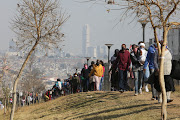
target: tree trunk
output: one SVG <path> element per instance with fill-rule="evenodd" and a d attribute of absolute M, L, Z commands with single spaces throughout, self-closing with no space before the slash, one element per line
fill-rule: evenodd
<path fill-rule="evenodd" d="M 157 35 L 157 30 L 154 26 L 153 30 L 154 28 L 154 34 L 155 40 L 157 44 L 158 50 L 158 56 L 162 55 L 161 54 L 161 48 L 159 44 L 159 41 Z"/>
<path fill-rule="evenodd" d="M 6 114 L 6 110 L 7 106 L 6 102 L 6 98 L 5 96 L 4 103 L 4 114 Z"/>
<path fill-rule="evenodd" d="M 166 28 L 164 28 L 163 37 L 164 40 L 162 46 L 162 50 L 160 58 L 160 65 L 159 80 L 160 86 L 162 93 L 162 103 L 161 116 L 162 120 L 166 120 L 167 118 L 167 111 L 166 109 L 167 105 L 167 101 L 166 92 L 164 78 L 164 57 L 165 49 L 167 41 L 167 34 L 168 32 Z"/>
<path fill-rule="evenodd" d="M 13 120 L 15 108 L 16 106 L 17 97 L 16 92 L 17 85 L 21 75 L 30 57 L 33 52 L 38 44 L 38 42 L 36 42 L 28 54 L 19 72 L 15 81 L 14 80 L 13 93 L 13 104 L 11 109 L 10 120 Z"/>

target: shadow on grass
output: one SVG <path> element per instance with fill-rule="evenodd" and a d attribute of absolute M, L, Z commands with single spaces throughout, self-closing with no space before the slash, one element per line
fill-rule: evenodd
<path fill-rule="evenodd" d="M 85 118 L 84 120 L 100 120 L 109 119 L 118 118 L 134 114 L 137 114 L 148 110 L 159 109 L 160 109 L 160 106 L 150 106 L 152 107 L 147 107 L 143 109 L 139 110 L 126 113 L 111 115 L 101 116 L 97 116 L 89 118 Z M 119 108 L 108 110 L 103 111 L 90 114 L 82 116 L 76 117 L 78 118 L 83 117 L 87 117 L 93 115 L 97 115 L 103 113 L 110 112 L 123 109 L 127 109 L 135 107 L 138 107 L 150 105 L 152 104 L 144 104 L 142 105 L 138 105 L 132 106 L 125 108 Z"/>
<path fill-rule="evenodd" d="M 84 115 L 76 117 L 77 118 L 79 118 L 91 116 L 100 114 L 105 113 L 116 111 L 124 109 L 128 109 L 140 107 L 143 107 L 153 105 L 151 104 L 142 104 L 140 105 L 134 105 L 126 107 L 122 107 L 118 108 L 110 109 L 97 112 L 96 112 L 89 114 Z M 150 110 L 153 109 L 160 109 L 160 106 L 154 106 L 146 108 L 145 108 L 142 110 L 128 113 L 120 114 L 121 115 L 118 114 L 118 118 L 119 117 L 132 114 L 137 113 L 144 111 Z M 109 117 L 107 115 L 105 119 L 116 118 L 114 117 L 117 116 L 117 115 L 113 116 L 115 115 L 113 115 Z M 96 117 L 93 118 L 96 119 Z M 101 117 L 98 118 L 101 119 Z M 92 117 L 91 119 L 93 119 Z M 87 120 L 89 120 L 88 118 Z"/>
<path fill-rule="evenodd" d="M 78 104 L 70 105 L 69 108 L 79 108 L 87 106 L 88 104 L 92 103 L 97 100 L 99 100 L 109 95 L 107 94 L 103 94 L 103 95 L 93 98 L 91 98 L 85 101 L 77 103 Z M 96 92 L 96 94 L 97 94 L 97 93 Z M 101 94 L 102 94 L 102 93 L 101 92 Z"/>

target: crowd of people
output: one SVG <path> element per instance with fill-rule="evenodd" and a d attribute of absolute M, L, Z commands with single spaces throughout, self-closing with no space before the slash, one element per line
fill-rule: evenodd
<path fill-rule="evenodd" d="M 156 43 L 152 44 L 146 51 L 145 44 L 141 41 L 137 44 L 138 45 L 134 44 L 128 49 L 125 44 L 121 44 L 121 49 L 116 49 L 113 56 L 111 58 L 111 67 L 107 70 L 111 75 L 111 91 L 118 91 L 122 93 L 126 91 L 135 91 L 134 95 L 137 96 L 142 93 L 142 89 L 144 86 L 145 91 L 149 93 L 148 82 L 151 86 L 152 100 L 157 100 L 160 104 L 162 101 L 162 95 L 158 78 L 159 72 L 159 61 L 157 45 Z M 102 91 L 103 89 L 104 74 L 105 70 L 104 64 L 102 60 L 97 60 L 96 63 L 93 61 L 91 61 L 91 65 L 89 66 L 85 64 L 80 73 L 76 73 L 68 79 L 62 82 L 59 78 L 51 90 L 48 90 L 45 94 L 47 100 L 51 100 L 53 98 L 64 95 L 74 93 L 80 92 L 95 91 Z M 171 102 L 173 101 L 170 97 L 171 92 L 175 90 L 173 80 L 170 75 L 172 66 L 171 62 L 172 58 L 171 50 L 166 46 L 164 61 L 164 76 L 167 94 L 167 102 Z M 130 80 L 134 82 L 134 86 L 129 86 L 128 81 Z"/>
<path fill-rule="evenodd" d="M 116 49 L 114 54 L 111 59 L 111 62 L 112 66 L 110 70 L 112 74 L 111 73 L 112 88 L 121 92 L 132 90 L 128 85 L 128 78 L 132 78 L 131 79 L 129 79 L 134 81 L 134 88 L 135 94 L 133 95 L 137 96 L 138 94 L 142 94 L 142 87 L 144 87 L 146 92 L 149 92 L 148 86 L 148 82 L 151 86 L 152 96 L 152 100 L 158 100 L 159 103 L 163 102 L 162 101 L 162 95 L 160 87 L 159 78 L 159 62 L 160 58 L 158 56 L 158 48 L 156 43 L 151 45 L 148 49 L 147 51 L 145 48 L 145 44 L 141 41 L 137 44 L 139 45 L 133 44 L 130 49 L 127 49 L 125 44 L 122 44 L 122 47 L 120 51 Z M 172 91 L 175 91 L 173 79 L 170 77 L 172 66 L 172 56 L 171 51 L 166 44 L 165 54 L 163 60 L 164 58 L 164 74 L 165 86 L 167 93 L 167 102 L 171 102 L 173 101 L 170 97 Z"/>
<path fill-rule="evenodd" d="M 80 92 L 97 91 L 95 90 L 99 91 L 102 90 L 102 86 L 104 78 L 104 74 L 105 70 L 104 64 L 102 60 L 97 60 L 96 63 L 93 61 L 92 61 L 90 66 L 89 66 L 86 64 L 84 64 L 84 66 L 81 71 L 81 73 L 74 73 L 72 77 L 71 75 L 69 78 L 70 79 L 62 80 L 58 78 L 51 90 L 46 91 L 44 97 L 45 101 L 57 98 L 57 97 L 62 96 L 69 94 L 72 94 Z"/>

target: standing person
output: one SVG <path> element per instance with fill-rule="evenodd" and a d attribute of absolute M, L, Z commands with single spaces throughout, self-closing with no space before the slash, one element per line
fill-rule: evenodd
<path fill-rule="evenodd" d="M 123 48 L 119 51 L 119 52 L 115 62 L 114 61 L 113 68 L 117 68 L 118 66 L 119 75 L 118 73 L 119 84 L 120 92 L 124 92 L 122 91 L 129 89 L 127 83 L 127 70 L 128 70 L 131 63 L 130 55 L 129 51 L 126 50 L 126 45 L 124 44 L 123 43 L 121 47 Z"/>
<path fill-rule="evenodd" d="M 89 75 L 89 82 L 88 89 L 91 91 L 95 90 L 95 81 L 94 83 L 93 78 L 94 74 L 93 73 L 90 77 Z M 92 70 L 94 65 L 95 65 L 95 62 L 93 61 L 91 61 L 91 64 L 88 68 L 90 73 L 91 71 Z"/>
<path fill-rule="evenodd" d="M 104 63 L 101 59 L 100 62 L 101 66 L 102 64 L 103 69 L 103 73 L 100 83 L 99 90 L 103 91 L 102 90 L 102 89 L 104 78 L 104 74 L 105 70 Z"/>
<path fill-rule="evenodd" d="M 29 107 L 31 100 L 31 98 L 29 94 L 28 94 L 27 101 Z"/>
<path fill-rule="evenodd" d="M 139 50 L 137 45 L 133 44 L 132 47 L 132 51 L 130 55 L 130 56 L 132 63 L 132 70 L 134 74 L 135 82 L 135 96 L 139 95 L 138 94 L 138 93 L 142 94 L 142 87 L 143 73 L 143 66 L 141 65 L 140 56 L 140 50 Z"/>
<path fill-rule="evenodd" d="M 87 92 L 88 90 L 88 85 L 89 79 L 88 81 L 89 77 L 88 79 L 89 71 L 87 64 L 84 64 L 84 67 L 81 71 L 81 76 L 84 78 L 80 80 L 82 80 L 82 82 L 83 92 Z"/>
<path fill-rule="evenodd" d="M 172 64 L 172 56 L 169 50 L 168 49 L 167 45 L 165 49 L 164 60 L 164 67 L 163 72 L 164 70 L 164 76 L 165 86 L 167 97 L 167 101 L 168 103 L 173 101 L 170 97 L 172 90 L 173 92 L 175 91 L 174 84 L 173 80 L 170 75 L 171 74 Z M 156 80 L 154 82 L 154 86 L 155 88 L 158 92 L 158 102 L 161 103 L 162 101 L 162 95 L 159 82 L 159 67 L 158 65 L 159 61 L 158 54 L 158 50 L 156 50 L 155 53 L 154 61 L 155 69 L 155 76 Z"/>
<path fill-rule="evenodd" d="M 112 65 L 110 71 L 112 71 L 111 74 L 111 87 L 112 91 L 119 89 L 118 88 L 118 73 L 115 68 L 114 70 Z M 119 51 L 118 49 L 115 49 L 114 54 L 111 58 L 111 64 L 113 65 L 118 55 Z"/>
<path fill-rule="evenodd" d="M 93 69 L 91 71 L 89 75 L 89 77 L 93 74 L 94 74 L 93 78 L 96 84 L 96 90 L 99 91 L 99 87 L 101 78 L 103 74 L 103 69 L 102 65 L 101 65 L 99 60 L 98 59 L 95 65 L 93 65 Z"/>
<path fill-rule="evenodd" d="M 56 96 L 60 96 L 61 94 L 62 87 L 62 83 L 60 78 L 58 78 L 55 84 L 55 90 L 56 88 L 55 92 L 56 90 Z"/>
<path fill-rule="evenodd" d="M 151 75 L 153 73 L 155 68 L 154 65 L 154 60 L 155 52 L 157 48 L 157 44 L 155 44 L 157 43 L 153 44 L 149 47 L 146 59 L 144 65 L 144 71 L 145 73 L 148 66 L 149 64 L 149 70 Z M 152 81 L 151 83 L 152 97 L 152 98 L 150 99 L 155 100 L 157 99 L 157 95 L 156 90 L 154 87 L 154 83 Z"/>
<path fill-rule="evenodd" d="M 76 93 L 78 88 L 78 83 L 80 83 L 80 80 L 78 75 L 76 74 L 78 73 L 75 73 L 72 79 L 72 83 L 73 93 Z"/>

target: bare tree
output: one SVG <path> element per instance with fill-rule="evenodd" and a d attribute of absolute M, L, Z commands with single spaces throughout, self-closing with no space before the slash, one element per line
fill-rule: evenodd
<path fill-rule="evenodd" d="M 63 40 L 64 35 L 61 30 L 62 26 L 66 21 L 68 17 L 65 12 L 62 12 L 62 10 L 58 11 L 59 5 L 58 0 L 21 0 L 17 5 L 17 9 L 18 13 L 12 21 L 12 29 L 16 34 L 18 39 L 16 43 L 21 51 L 26 51 L 27 55 L 23 64 L 14 82 L 13 93 L 13 105 L 12 107 L 10 119 L 13 120 L 14 113 L 16 104 L 16 90 L 18 82 L 23 71 L 31 55 L 35 49 L 39 47 L 42 50 L 46 50 L 50 49 L 54 47 L 58 48 L 60 42 L 64 41 Z"/>
<path fill-rule="evenodd" d="M 4 102 L 4 114 L 6 114 L 7 108 L 7 103 L 10 93 L 10 89 L 8 85 L 11 83 L 11 80 L 13 76 L 13 74 L 10 69 L 11 69 L 11 65 L 9 64 L 8 57 L 9 56 L 6 55 L 2 56 L 2 61 L 1 65 L 3 66 L 0 66 L 1 70 L 0 73 L 1 73 L 0 84 L 2 89 L 2 93 Z"/>
<path fill-rule="evenodd" d="M 163 99 L 162 103 L 161 116 L 163 120 L 166 120 L 167 118 L 167 109 L 166 111 L 167 103 L 166 92 L 164 80 L 164 70 L 163 72 L 164 67 L 164 63 L 165 47 L 166 47 L 168 31 L 171 29 L 180 25 L 179 20 L 179 14 L 180 0 L 106 0 L 104 1 L 108 3 L 106 4 L 113 4 L 118 5 L 121 7 L 120 8 L 115 10 L 118 10 L 125 11 L 123 12 L 122 13 L 122 18 L 126 18 L 130 16 L 134 16 L 135 17 L 134 21 L 137 17 L 138 19 L 142 19 L 145 21 L 149 21 L 154 32 L 154 34 L 155 40 L 158 46 L 158 52 L 160 61 L 159 78 L 160 87 L 162 92 Z M 157 29 L 162 29 L 163 33 L 163 40 L 162 47 L 160 47 L 159 42 L 157 35 Z M 97 0 L 88 0 L 90 1 L 97 2 Z M 110 10 L 112 9 L 108 9 L 108 13 Z"/>
<path fill-rule="evenodd" d="M 137 0 L 125 0 L 128 2 L 128 6 L 127 10 L 131 10 L 139 17 L 144 19 L 145 20 L 150 21 L 152 27 L 154 31 L 154 35 L 156 42 L 158 46 L 159 56 L 160 62 L 159 77 L 160 87 L 162 92 L 163 100 L 162 102 L 161 117 L 164 120 L 168 119 L 167 118 L 167 109 L 166 111 L 167 103 L 166 92 L 164 78 L 164 61 L 165 49 L 167 41 L 167 36 L 169 29 L 174 28 L 172 27 L 180 25 L 180 23 L 176 22 L 173 18 L 177 17 L 176 15 L 176 11 L 177 13 L 179 9 L 178 9 L 180 1 L 180 0 L 166 0 L 168 1 L 160 0 Z M 163 29 L 163 40 L 162 47 L 160 47 L 159 42 L 157 35 L 157 28 L 162 29 Z M 173 22 L 170 22 L 171 21 Z"/>

